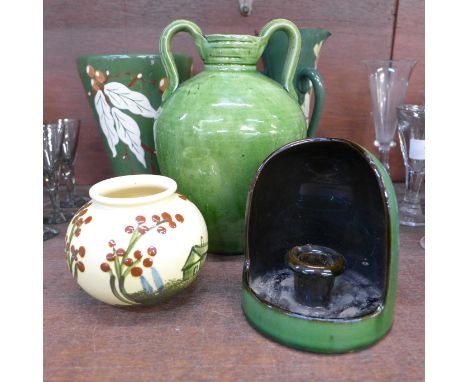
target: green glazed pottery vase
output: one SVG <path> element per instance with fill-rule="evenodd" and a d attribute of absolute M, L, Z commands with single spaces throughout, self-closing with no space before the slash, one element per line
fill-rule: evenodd
<path fill-rule="evenodd" d="M 176 180 L 182 192 L 186 194 L 197 204 L 206 220 L 210 237 L 210 252 L 226 254 L 238 254 L 244 251 L 244 214 L 249 185 L 259 165 L 272 151 L 289 142 L 306 137 L 307 129 L 306 120 L 299 106 L 293 82 L 301 46 L 300 33 L 296 26 L 288 20 L 276 19 L 264 26 L 259 36 L 214 34 L 205 36 L 197 25 L 187 20 L 175 20 L 162 33 L 160 41 L 160 53 L 170 82 L 164 94 L 160 113 L 154 124 L 158 161 L 162 174 Z M 183 31 L 190 34 L 204 63 L 204 71 L 181 85 L 171 51 L 171 43 L 175 34 Z M 284 30 L 290 40 L 280 84 L 256 70 L 256 65 L 273 33 L 279 30 Z"/>
<path fill-rule="evenodd" d="M 146 174 L 160 174 L 155 155 L 153 131 L 152 127 L 160 105 L 162 93 L 167 85 L 167 80 L 160 56 L 155 54 L 116 54 L 114 55 L 104 55 L 82 56 L 77 59 L 77 65 L 80 77 L 98 125 L 106 151 L 111 161 L 113 171 L 115 175 Z M 192 61 L 191 56 L 179 54 L 174 57 L 180 74 L 181 82 L 191 77 Z"/>
<path fill-rule="evenodd" d="M 323 110 L 325 94 L 323 82 L 317 70 L 317 65 L 321 49 L 324 42 L 332 34 L 328 31 L 323 29 L 302 29 L 301 27 L 300 31 L 302 42 L 297 68 L 294 77 L 294 83 L 298 96 L 299 102 L 307 119 L 309 118 L 310 110 L 310 101 L 312 88 L 314 93 L 314 105 L 308 128 L 308 137 L 314 136 Z M 272 35 L 262 56 L 264 65 L 264 74 L 278 82 L 281 82 L 281 76 L 288 48 L 288 36 L 282 31 L 277 31 Z"/>

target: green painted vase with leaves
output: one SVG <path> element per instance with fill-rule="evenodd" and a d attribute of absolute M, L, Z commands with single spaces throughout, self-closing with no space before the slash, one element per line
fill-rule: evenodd
<path fill-rule="evenodd" d="M 302 43 L 298 63 L 294 77 L 294 83 L 300 105 L 307 119 L 310 119 L 308 130 L 308 136 L 314 136 L 324 107 L 325 90 L 323 81 L 317 69 L 318 60 L 322 46 L 331 33 L 325 29 L 301 28 L 300 31 Z M 281 30 L 274 33 L 270 39 L 262 57 L 264 65 L 264 74 L 278 82 L 281 82 L 282 70 L 284 66 L 288 48 L 288 36 Z M 312 112 L 310 112 L 310 104 L 312 93 L 314 101 Z"/>
<path fill-rule="evenodd" d="M 277 19 L 265 25 L 258 36 L 242 35 L 204 35 L 198 25 L 186 20 L 176 20 L 166 27 L 160 38 L 160 52 L 169 83 L 164 93 L 160 112 L 154 124 L 158 161 L 162 174 L 175 179 L 181 191 L 189 196 L 199 207 L 207 223 L 210 240 L 209 252 L 228 254 L 238 254 L 244 252 L 245 208 L 249 187 L 259 165 L 271 152 L 285 144 L 306 137 L 307 133 L 306 119 L 299 105 L 293 82 L 301 48 L 301 37 L 298 28 L 289 20 Z M 204 63 L 204 71 L 181 84 L 171 49 L 172 38 L 179 32 L 189 32 Z M 256 70 L 256 65 L 273 33 L 280 29 L 288 35 L 289 43 L 280 83 L 273 80 Z"/>
<path fill-rule="evenodd" d="M 167 85 L 167 81 L 161 59 L 158 54 L 112 54 L 110 55 L 95 55 L 78 57 L 77 62 L 78 71 L 90 105 L 96 119 L 107 154 L 111 161 L 113 171 L 116 176 L 139 174 L 159 174 L 154 146 L 153 125 L 161 100 L 162 93 Z M 180 75 L 180 82 L 190 78 L 192 69 L 192 59 L 189 55 L 177 54 L 175 59 Z"/>

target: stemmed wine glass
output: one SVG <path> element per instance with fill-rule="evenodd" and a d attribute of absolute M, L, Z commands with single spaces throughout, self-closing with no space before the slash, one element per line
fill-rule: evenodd
<path fill-rule="evenodd" d="M 401 149 L 406 170 L 406 181 L 405 194 L 403 199 L 399 204 L 400 223 L 404 225 L 415 226 L 422 226 L 425 222 L 425 218 L 422 209 L 420 197 L 420 192 L 425 174 L 425 107 L 417 105 L 402 105 L 397 108 L 398 122 L 398 129 Z"/>
<path fill-rule="evenodd" d="M 372 100 L 372 112 L 376 138 L 373 144 L 378 147 L 380 160 L 386 169 L 390 174 L 389 157 L 390 149 L 395 146 L 394 138 L 397 126 L 396 117 L 396 108 L 402 104 L 405 98 L 409 79 L 412 71 L 416 63 L 414 60 L 367 60 L 363 62 L 367 67 L 368 71 L 370 91 Z"/>
<path fill-rule="evenodd" d="M 75 192 L 75 167 L 76 155 L 79 137 L 80 127 L 80 120 L 72 118 L 65 118 L 57 120 L 59 125 L 63 126 L 64 134 L 62 146 L 61 169 L 61 174 L 66 187 L 66 194 L 64 199 L 60 203 L 61 208 L 70 208 L 77 209 L 87 202 L 89 198 L 76 195 Z"/>
<path fill-rule="evenodd" d="M 48 215 L 44 216 L 43 222 L 46 224 L 58 224 L 66 222 L 67 218 L 60 209 L 59 196 L 59 181 L 60 161 L 64 132 L 63 126 L 56 123 L 45 122 L 43 125 L 43 177 L 44 185 L 48 192 L 52 206 L 52 212 Z"/>

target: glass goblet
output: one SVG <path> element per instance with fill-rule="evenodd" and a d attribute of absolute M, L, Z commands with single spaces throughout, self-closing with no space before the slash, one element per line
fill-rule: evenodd
<path fill-rule="evenodd" d="M 52 207 L 52 212 L 48 215 L 44 216 L 43 223 L 48 224 L 58 224 L 66 222 L 67 219 L 60 209 L 59 196 L 59 176 L 60 164 L 61 148 L 63 140 L 64 131 L 63 126 L 56 123 L 51 123 L 47 122 L 43 124 L 43 179 L 45 188 L 48 192 Z"/>
<path fill-rule="evenodd" d="M 58 124 L 63 126 L 64 130 L 64 136 L 62 145 L 61 168 L 61 174 L 66 187 L 66 194 L 64 199 L 60 203 L 61 208 L 68 208 L 77 209 L 87 202 L 89 198 L 76 195 L 75 192 L 75 169 L 76 155 L 79 137 L 80 127 L 80 120 L 71 118 L 58 119 Z"/>
<path fill-rule="evenodd" d="M 410 76 L 416 62 L 412 60 L 366 60 L 364 63 L 368 70 L 369 83 L 372 102 L 372 114 L 374 122 L 375 134 L 375 138 L 374 145 L 379 149 L 379 158 L 386 169 L 390 174 L 389 157 L 390 149 L 395 146 L 394 138 L 397 126 L 396 115 L 396 108 L 403 103 L 405 97 Z"/>
<path fill-rule="evenodd" d="M 413 226 L 420 226 L 424 225 L 425 221 L 420 198 L 420 192 L 425 174 L 425 110 L 424 106 L 414 105 L 404 105 L 397 108 L 399 140 L 406 170 L 405 194 L 403 199 L 399 204 L 400 223 L 404 225 Z"/>

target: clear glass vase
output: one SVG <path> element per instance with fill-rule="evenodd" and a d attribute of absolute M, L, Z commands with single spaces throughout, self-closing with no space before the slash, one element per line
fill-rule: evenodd
<path fill-rule="evenodd" d="M 411 73 L 416 63 L 414 60 L 367 60 L 363 62 L 367 66 L 372 105 L 372 114 L 374 122 L 375 134 L 375 138 L 374 145 L 378 147 L 380 159 L 387 171 L 390 173 L 389 158 L 390 149 L 395 146 L 394 138 L 397 126 L 396 108 L 404 103 L 408 84 Z"/>
<path fill-rule="evenodd" d="M 415 226 L 421 226 L 425 224 L 425 219 L 421 204 L 420 195 L 420 191 L 424 180 L 425 172 L 425 107 L 417 105 L 404 105 L 397 108 L 398 122 L 398 129 L 400 144 L 406 170 L 406 175 L 405 194 L 403 199 L 399 204 L 400 223 L 404 225 Z"/>

